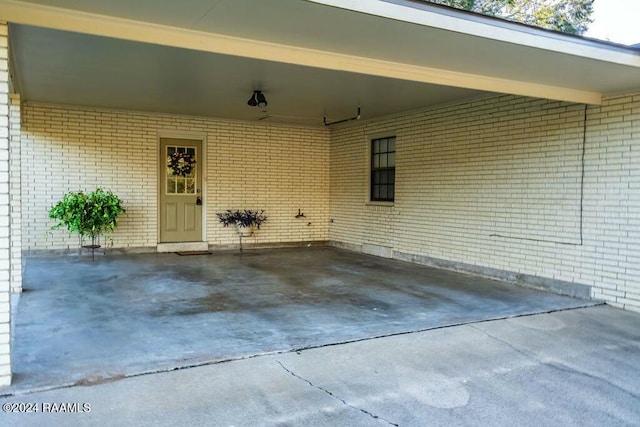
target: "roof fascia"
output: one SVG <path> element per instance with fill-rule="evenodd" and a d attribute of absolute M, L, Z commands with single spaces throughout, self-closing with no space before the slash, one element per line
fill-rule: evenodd
<path fill-rule="evenodd" d="M 486 17 L 479 14 L 434 4 L 417 3 L 410 0 L 374 0 L 370 1 L 348 0 L 304 0 L 311 2 L 409 23 L 416 24 L 498 41 L 618 64 L 640 67 L 640 56 L 637 51 L 631 47 L 537 28 L 492 17 Z"/>

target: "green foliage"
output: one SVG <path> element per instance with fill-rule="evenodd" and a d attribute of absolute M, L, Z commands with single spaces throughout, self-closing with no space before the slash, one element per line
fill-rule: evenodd
<path fill-rule="evenodd" d="M 225 212 L 217 213 L 216 214 L 224 227 L 237 225 L 244 227 L 254 226 L 259 229 L 262 223 L 266 221 L 267 217 L 264 210 L 257 211 L 249 210 L 234 210 L 236 211 L 226 210 Z"/>
<path fill-rule="evenodd" d="M 63 199 L 49 210 L 49 217 L 58 221 L 51 229 L 65 228 L 71 233 L 77 233 L 83 236 L 95 236 L 112 232 L 117 225 L 117 219 L 119 215 L 125 212 L 120 198 L 109 191 L 99 188 L 88 194 L 81 192 L 71 192 L 64 195 Z"/>
<path fill-rule="evenodd" d="M 593 6 L 594 0 L 427 0 L 432 2 L 491 16 L 498 17 L 517 22 L 552 30 L 579 35 L 585 32 L 592 21 Z"/>

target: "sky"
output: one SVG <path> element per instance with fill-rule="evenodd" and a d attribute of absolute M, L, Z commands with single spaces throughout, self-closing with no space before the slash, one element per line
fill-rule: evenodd
<path fill-rule="evenodd" d="M 594 5 L 594 12 L 592 16 L 594 20 L 589 26 L 588 31 L 583 35 L 585 36 L 627 45 L 640 44 L 640 0 L 595 0 Z"/>

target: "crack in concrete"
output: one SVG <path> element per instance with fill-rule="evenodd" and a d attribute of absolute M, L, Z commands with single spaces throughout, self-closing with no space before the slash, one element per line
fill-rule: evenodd
<path fill-rule="evenodd" d="M 594 380 L 602 382 L 614 388 L 635 399 L 640 400 L 640 396 L 616 384 L 605 378 L 601 377 L 585 372 L 564 364 L 556 362 L 549 362 L 542 360 L 533 353 L 518 348 L 509 342 L 491 334 L 487 331 L 470 324 L 469 326 L 474 329 L 481 332 L 490 338 L 507 346 L 519 354 L 531 359 L 539 364 L 564 372 L 585 377 Z"/>
<path fill-rule="evenodd" d="M 514 345 L 507 341 L 491 334 L 485 330 L 478 327 L 470 323 L 468 326 L 484 334 L 490 338 L 507 346 L 518 353 L 528 358 L 530 358 L 539 363 L 545 363 L 538 359 L 533 353 L 527 352 L 514 346 Z"/>
<path fill-rule="evenodd" d="M 319 344 L 314 344 L 283 350 L 277 350 L 225 358 L 218 360 L 207 360 L 173 366 L 121 374 L 123 378 L 133 378 L 152 374 L 163 373 L 180 370 L 244 360 L 265 356 L 282 354 L 295 352 L 299 354 L 305 350 L 326 348 L 348 344 L 374 340 L 391 337 L 400 336 L 470 325 L 479 324 L 514 318 L 527 317 L 558 312 L 576 310 L 606 305 L 602 302 L 591 302 L 571 307 L 532 312 L 477 320 L 466 321 L 422 328 L 413 329 L 406 331 L 394 332 L 334 342 Z M 0 392 L 0 398 L 8 397 L 69 388 L 79 385 L 88 385 L 76 383 L 84 381 L 80 379 L 73 382 L 47 385 L 37 385 L 31 388 L 22 389 L 12 385 L 5 391 Z M 105 378 L 106 383 L 109 378 Z"/>
<path fill-rule="evenodd" d="M 540 361 L 545 365 L 557 370 L 568 373 L 585 377 L 594 380 L 602 382 L 618 390 L 636 400 L 640 400 L 640 396 L 616 384 L 605 378 L 593 375 L 587 372 L 582 371 L 574 368 L 570 366 L 559 363 L 546 362 Z"/>
<path fill-rule="evenodd" d="M 320 386 L 314 384 L 309 380 L 298 375 L 286 367 L 278 360 L 275 361 L 287 372 L 294 377 L 306 383 L 313 388 L 317 389 L 327 394 L 334 399 L 340 401 L 344 405 L 351 408 L 359 411 L 371 417 L 371 418 L 385 422 L 392 426 L 399 427 L 399 424 L 394 423 L 378 415 L 376 415 L 362 408 L 353 405 L 349 403 L 345 400 L 337 396 L 330 391 Z"/>

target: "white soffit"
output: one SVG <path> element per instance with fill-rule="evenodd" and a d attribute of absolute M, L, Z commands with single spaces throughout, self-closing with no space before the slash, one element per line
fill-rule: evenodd
<path fill-rule="evenodd" d="M 334 0 L 289 0 L 267 1 L 245 0 L 209 0 L 173 1 L 141 0 L 134 2 L 116 2 L 104 0 L 0 0 L 0 19 L 11 22 L 234 56 L 453 87 L 587 103 L 600 103 L 603 95 L 640 89 L 640 54 L 636 51 L 542 31 L 441 8 L 409 2 Z"/>
<path fill-rule="evenodd" d="M 35 102 L 191 115 L 243 120 L 256 120 L 297 124 L 322 125 L 324 116 L 333 121 L 354 116 L 358 105 L 362 106 L 363 118 L 373 118 L 430 106 L 458 102 L 487 94 L 477 91 L 297 65 L 232 56 L 30 26 L 11 24 L 10 29 L 13 64 L 18 71 L 14 76 L 22 98 L 29 103 Z M 263 89 L 270 104 L 264 109 L 248 107 L 247 100 L 254 89 Z"/>

